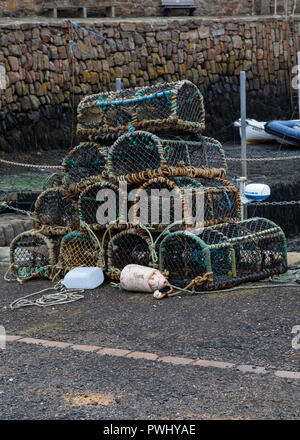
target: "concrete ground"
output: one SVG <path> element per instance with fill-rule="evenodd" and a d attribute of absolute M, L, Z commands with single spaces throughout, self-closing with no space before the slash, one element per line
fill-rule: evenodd
<path fill-rule="evenodd" d="M 18 335 L 18 340 L 7 342 L 6 350 L 0 350 L 1 361 L 0 374 L 0 419 L 106 419 L 171 419 L 300 419 L 300 350 L 292 346 L 292 328 L 300 323 L 299 288 L 278 287 L 270 289 L 241 289 L 233 292 L 194 296 L 182 296 L 156 301 L 148 294 L 124 293 L 106 284 L 95 290 L 86 292 L 83 300 L 54 307 L 31 307 L 10 311 L 9 304 L 15 299 L 52 285 L 48 280 L 31 280 L 22 285 L 0 281 L 0 323 L 9 335 Z"/>

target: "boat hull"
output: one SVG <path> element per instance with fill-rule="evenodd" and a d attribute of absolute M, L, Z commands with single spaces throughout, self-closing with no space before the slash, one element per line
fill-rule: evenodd
<path fill-rule="evenodd" d="M 274 137 L 266 132 L 265 129 L 265 122 L 261 122 L 251 119 L 246 119 L 246 138 L 247 142 L 259 143 L 264 142 L 270 142 L 274 140 Z M 234 123 L 235 127 L 239 127 L 240 135 L 241 138 L 241 121 L 240 119 Z"/>
<path fill-rule="evenodd" d="M 278 142 L 296 146 L 300 146 L 300 120 L 295 120 L 285 121 L 275 120 L 269 122 L 265 125 L 265 129 L 267 133 L 277 138 Z"/>

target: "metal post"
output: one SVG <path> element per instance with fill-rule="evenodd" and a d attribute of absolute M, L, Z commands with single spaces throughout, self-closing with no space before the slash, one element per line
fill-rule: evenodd
<path fill-rule="evenodd" d="M 243 70 L 240 74 L 240 89 L 241 111 L 241 170 L 240 189 L 240 193 L 243 200 L 244 192 L 245 182 L 247 179 L 247 156 L 246 133 L 246 74 Z M 242 204 L 242 219 L 245 219 L 247 215 L 247 210 L 245 204 Z"/>
<path fill-rule="evenodd" d="M 246 151 L 246 75 L 244 70 L 240 74 L 240 82 L 241 116 L 241 149 L 242 167 L 241 172 L 242 170 L 242 176 L 245 177 L 247 176 L 247 164 L 246 160 L 247 156 Z"/>
<path fill-rule="evenodd" d="M 297 65 L 298 77 L 297 83 L 298 93 L 298 104 L 299 120 L 300 118 L 300 50 L 297 54 L 297 61 L 298 67 Z"/>
<path fill-rule="evenodd" d="M 121 78 L 116 78 L 116 91 L 120 91 L 122 88 Z"/>
<path fill-rule="evenodd" d="M 274 0 L 274 15 L 277 15 L 277 0 Z"/>

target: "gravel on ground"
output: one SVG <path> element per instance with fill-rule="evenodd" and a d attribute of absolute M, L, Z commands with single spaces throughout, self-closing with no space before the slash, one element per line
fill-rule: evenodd
<path fill-rule="evenodd" d="M 299 288 L 287 288 L 280 286 L 270 289 L 249 289 L 249 285 L 245 285 L 245 289 L 224 293 L 217 292 L 204 295 L 188 296 L 180 296 L 157 301 L 149 294 L 122 292 L 106 283 L 97 289 L 85 292 L 85 299 L 73 303 L 52 307 L 31 307 L 10 311 L 9 304 L 15 299 L 51 286 L 52 282 L 43 280 L 31 280 L 22 285 L 1 281 L 0 312 L 1 325 L 5 326 L 6 333 L 38 338 L 116 348 L 151 352 L 160 355 L 171 355 L 222 361 L 295 371 L 300 371 L 300 350 L 296 351 L 292 347 L 292 328 L 300 323 L 300 315 Z"/>
<path fill-rule="evenodd" d="M 238 374 L 234 371 L 206 369 L 184 366 L 169 365 L 161 363 L 112 357 L 63 349 L 47 348 L 18 343 L 13 343 L 1 354 L 2 366 L 0 370 L 0 389 L 2 403 L 0 407 L 0 419 L 70 419 L 74 420 L 101 419 L 190 419 L 209 420 L 230 419 L 238 420 L 247 419 L 299 419 L 300 398 L 298 382 L 279 378 L 268 375 L 256 375 Z"/>

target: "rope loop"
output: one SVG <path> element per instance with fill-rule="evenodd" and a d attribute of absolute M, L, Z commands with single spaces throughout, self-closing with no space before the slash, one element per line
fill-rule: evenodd
<path fill-rule="evenodd" d="M 25 307 L 36 306 L 42 307 L 53 306 L 61 304 L 66 304 L 72 302 L 77 301 L 84 298 L 84 289 L 68 289 L 59 281 L 55 286 L 38 291 L 17 299 L 10 304 L 10 309 L 14 310 Z M 34 296 L 51 290 L 55 290 L 55 293 L 44 295 L 34 300 L 29 298 Z"/>
<path fill-rule="evenodd" d="M 206 272 L 204 275 L 195 277 L 187 286 L 183 288 L 179 288 L 174 286 L 169 285 L 167 286 L 171 288 L 170 289 L 166 294 L 166 296 L 172 297 L 177 295 L 181 293 L 187 293 L 188 290 L 191 294 L 195 294 L 196 289 L 201 287 L 203 284 L 212 282 L 213 280 L 213 273 L 211 272 Z"/>

